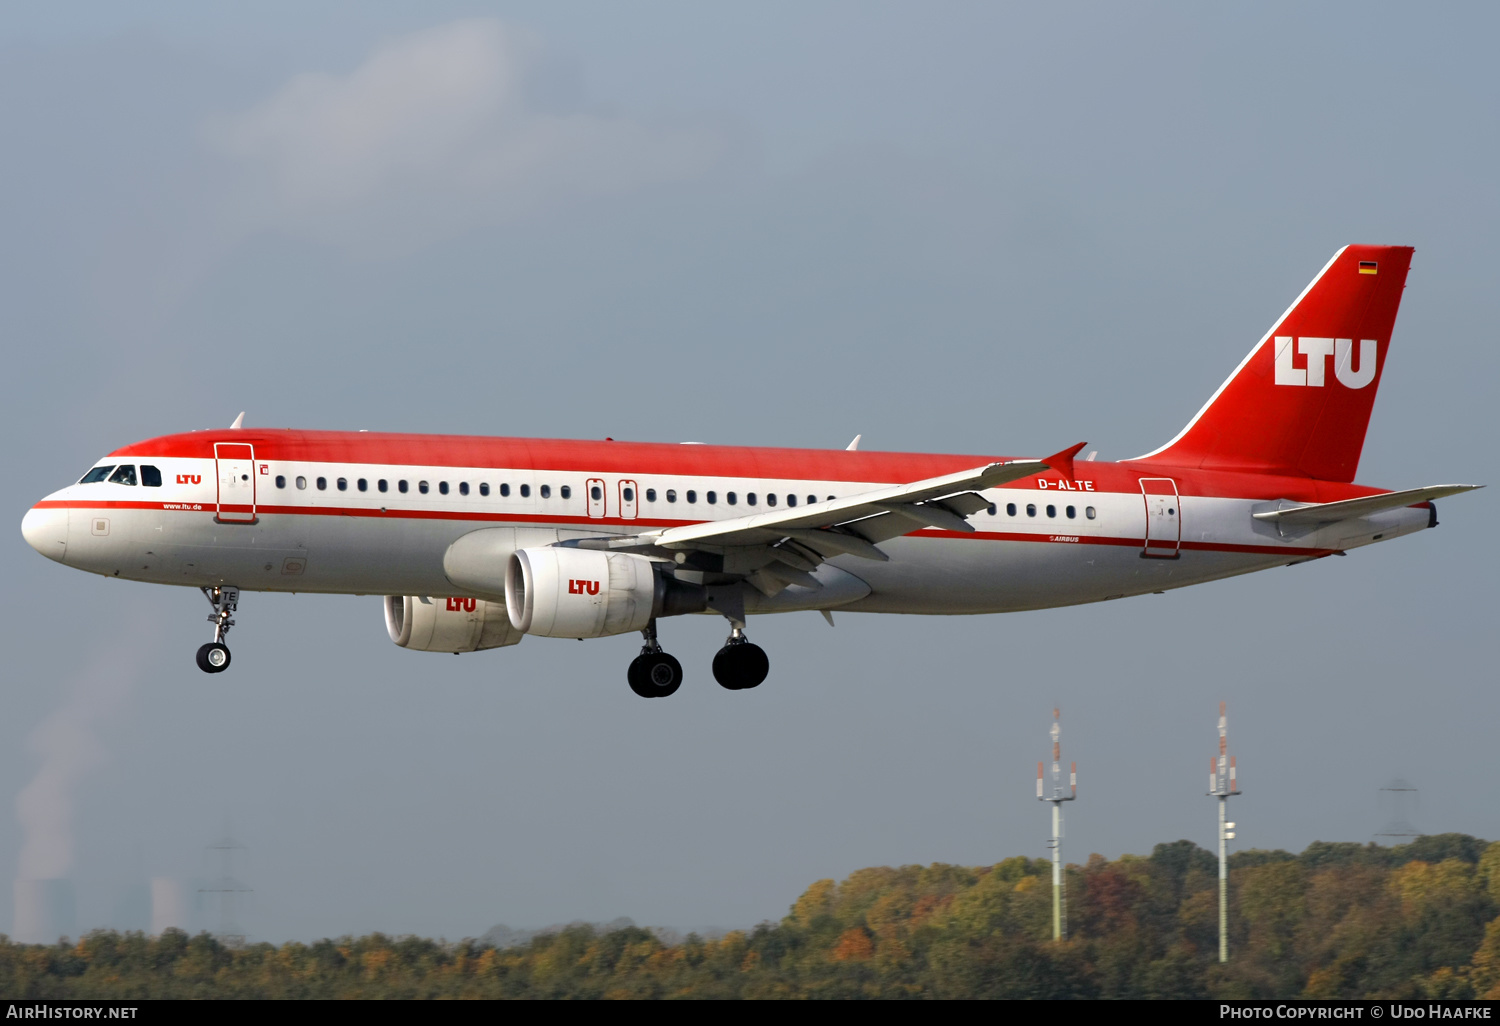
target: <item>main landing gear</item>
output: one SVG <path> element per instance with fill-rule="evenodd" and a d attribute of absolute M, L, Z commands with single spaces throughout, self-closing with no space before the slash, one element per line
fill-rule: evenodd
<path fill-rule="evenodd" d="M 765 651 L 745 638 L 743 622 L 731 620 L 732 631 L 723 648 L 715 655 L 712 666 L 715 679 L 727 690 L 747 690 L 758 686 L 768 677 L 769 661 Z M 651 620 L 642 632 L 645 642 L 640 653 L 629 666 L 627 678 L 632 691 L 642 697 L 664 697 L 675 693 L 681 685 L 683 677 L 682 667 L 677 659 L 663 651 L 658 642 L 656 620 Z M 200 665 L 204 664 L 200 651 Z"/>
<path fill-rule="evenodd" d="M 215 625 L 214 640 L 199 647 L 196 656 L 197 666 L 206 673 L 218 673 L 228 668 L 232 656 L 223 641 L 235 621 L 231 618 L 236 609 L 240 592 L 236 587 L 202 587 L 201 590 L 214 611 L 207 620 Z"/>
<path fill-rule="evenodd" d="M 681 665 L 677 659 L 662 650 L 658 642 L 655 620 L 651 620 L 641 632 L 645 641 L 640 654 L 630 665 L 627 674 L 629 684 L 633 692 L 642 697 L 664 697 L 675 693 L 682 683 L 683 673 Z"/>
<path fill-rule="evenodd" d="M 725 644 L 714 657 L 712 667 L 714 676 L 721 686 L 730 690 L 752 689 L 760 685 L 767 677 L 769 670 L 769 661 L 765 651 L 745 638 L 743 623 L 731 620 L 732 631 Z"/>

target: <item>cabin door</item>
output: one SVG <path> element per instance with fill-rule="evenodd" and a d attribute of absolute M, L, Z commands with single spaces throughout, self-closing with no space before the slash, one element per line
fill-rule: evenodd
<path fill-rule="evenodd" d="M 256 479 L 253 446 L 246 443 L 215 443 L 217 479 L 217 521 L 227 523 L 253 523 L 256 519 Z"/>
<path fill-rule="evenodd" d="M 1146 526 L 1145 543 L 1142 556 L 1148 558 L 1177 558 L 1179 554 L 1181 534 L 1181 513 L 1179 497 L 1174 480 L 1170 478 L 1145 478 L 1140 480 L 1146 511 Z"/>

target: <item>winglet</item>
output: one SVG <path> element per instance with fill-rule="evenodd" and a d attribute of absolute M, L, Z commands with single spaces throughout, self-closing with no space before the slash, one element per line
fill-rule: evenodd
<path fill-rule="evenodd" d="M 235 419 L 230 426 L 230 429 L 242 429 L 245 413 L 243 410 Z"/>
<path fill-rule="evenodd" d="M 1084 447 L 1087 443 L 1083 442 L 1045 458 L 1040 461 L 1051 469 L 1058 471 L 1063 477 L 1069 480 L 1074 480 L 1074 458 Z"/>
<path fill-rule="evenodd" d="M 856 434 L 853 439 L 846 448 L 846 451 L 857 451 L 860 442 L 862 438 L 862 434 Z"/>

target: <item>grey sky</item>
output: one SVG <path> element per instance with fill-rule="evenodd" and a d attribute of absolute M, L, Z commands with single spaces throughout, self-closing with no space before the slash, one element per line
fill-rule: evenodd
<path fill-rule="evenodd" d="M 23 6 L 0 24 L 0 316 L 11 541 L 0 549 L 7 662 L 0 737 L 0 879 L 21 872 L 25 824 L 71 840 L 71 853 L 26 856 L 69 866 L 83 926 L 109 925 L 124 889 L 155 876 L 209 876 L 202 849 L 230 822 L 248 845 L 237 871 L 257 892 L 244 925 L 267 940 L 369 931 L 475 936 L 489 926 L 619 917 L 683 927 L 776 919 L 807 883 L 867 865 L 1044 855 L 1048 819 L 1030 784 L 1055 701 L 1063 706 L 1065 755 L 1080 762 L 1080 801 L 1068 810 L 1070 860 L 1213 836 L 1214 804 L 1201 794 L 1218 700 L 1227 698 L 1245 792 L 1235 811 L 1244 845 L 1299 848 L 1315 838 L 1365 841 L 1382 826 L 1375 788 L 1398 773 L 1422 786 L 1418 826 L 1499 837 L 1491 492 L 1440 502 L 1442 530 L 1309 565 L 1126 602 L 1003 617 L 934 619 L 796 614 L 751 622 L 773 674 L 756 693 L 724 693 L 707 672 L 722 624 L 705 616 L 662 623 L 689 680 L 670 702 L 640 702 L 623 683 L 635 638 L 524 644 L 456 659 L 395 649 L 374 598 L 246 596 L 230 674 L 206 679 L 191 660 L 208 629 L 197 592 L 97 580 L 40 559 L 19 537 L 23 510 L 118 444 L 233 419 L 265 425 L 843 447 L 1033 455 L 1087 439 L 1107 460 L 1144 453 L 1175 433 L 1336 249 L 1353 241 L 1418 247 L 1358 479 L 1386 487 L 1500 479 L 1494 447 L 1500 144 L 1493 7 L 903 4 L 159 4 Z"/>

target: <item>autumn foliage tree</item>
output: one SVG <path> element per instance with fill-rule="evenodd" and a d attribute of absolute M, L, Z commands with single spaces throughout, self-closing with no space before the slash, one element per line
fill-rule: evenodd
<path fill-rule="evenodd" d="M 1217 863 L 1209 853 L 1186 841 L 1158 845 L 1149 856 L 1095 857 L 1066 869 L 1070 937 L 1052 942 L 1050 863 L 1018 857 L 980 868 L 941 865 L 862 869 L 841 882 L 818 880 L 797 899 L 783 921 L 709 940 L 694 935 L 669 945 L 648 930 L 571 927 L 511 948 L 378 935 L 230 950 L 206 935 L 99 932 L 57 945 L 20 945 L 0 937 L 0 994 L 21 999 L 252 997 L 275 998 L 845 998 L 1500 997 L 1500 846 L 1462 835 L 1439 835 L 1396 847 L 1315 843 L 1303 852 L 1245 851 L 1230 858 L 1231 961 L 1219 965 Z"/>

